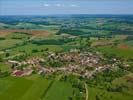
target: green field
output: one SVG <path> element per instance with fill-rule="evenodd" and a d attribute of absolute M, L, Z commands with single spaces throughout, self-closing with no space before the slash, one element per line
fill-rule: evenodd
<path fill-rule="evenodd" d="M 41 45 L 41 46 L 34 44 L 28 44 L 26 45 L 14 48 L 13 50 L 16 51 L 25 51 L 27 53 L 31 53 L 33 49 L 38 49 L 36 50 L 40 51 L 47 48 L 51 51 L 61 51 L 62 49 L 60 46 L 56 45 Z"/>
<path fill-rule="evenodd" d="M 55 81 L 52 86 L 47 93 L 43 100 L 55 100 L 56 97 L 56 100 L 68 100 L 69 98 L 72 94 L 72 92 L 73 90 L 71 85 L 66 83 L 62 83 L 57 81 Z"/>
<path fill-rule="evenodd" d="M 14 82 L 11 86 L 8 87 L 10 88 L 5 89 L 0 95 L 0 100 L 17 100 L 23 96 L 27 90 L 32 84 L 32 81 L 26 80 L 22 78 L 17 78 L 13 79 L 11 78 L 9 79 L 9 78 L 6 80 L 11 80 L 9 81 Z M 2 83 L 1 81 L 0 85 Z"/>
<path fill-rule="evenodd" d="M 17 78 L 11 77 L 1 78 L 0 81 L 0 100 L 55 100 L 55 98 L 59 100 L 68 100 L 69 96 L 72 96 L 72 93 L 73 89 L 71 85 L 67 83 L 57 81 L 53 82 L 52 81 L 41 78 L 35 76 L 31 77 L 33 76 L 26 78 Z"/>
<path fill-rule="evenodd" d="M 107 46 L 103 46 L 101 47 L 97 47 L 96 50 L 98 50 L 106 54 L 116 54 L 114 55 L 122 57 L 127 58 L 133 58 L 133 50 L 123 49 L 122 49 L 115 47 Z"/>
<path fill-rule="evenodd" d="M 0 63 L 0 70 L 3 71 L 10 71 L 11 70 L 11 66 L 5 63 Z"/>
<path fill-rule="evenodd" d="M 15 46 L 16 43 L 21 43 L 22 41 L 21 40 L 11 39 L 8 39 L 4 40 L 0 40 L 0 50 L 2 49 L 11 48 L 9 47 Z"/>
<path fill-rule="evenodd" d="M 42 100 L 40 99 L 44 96 L 43 95 L 47 89 L 51 81 L 49 81 L 44 79 L 40 79 L 34 82 L 33 83 L 32 85 L 26 92 L 22 97 L 22 98 L 18 100 Z"/>

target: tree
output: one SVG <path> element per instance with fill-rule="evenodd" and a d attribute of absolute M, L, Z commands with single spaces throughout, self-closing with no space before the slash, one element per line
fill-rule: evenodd
<path fill-rule="evenodd" d="M 39 52 L 37 49 L 33 49 L 32 52 L 33 53 Z"/>
<path fill-rule="evenodd" d="M 8 57 L 10 56 L 10 53 L 6 53 L 5 56 Z"/>
<path fill-rule="evenodd" d="M 4 61 L 3 60 L 1 56 L 0 58 L 0 62 Z"/>
<path fill-rule="evenodd" d="M 100 100 L 99 96 L 97 94 L 96 96 L 96 100 Z"/>

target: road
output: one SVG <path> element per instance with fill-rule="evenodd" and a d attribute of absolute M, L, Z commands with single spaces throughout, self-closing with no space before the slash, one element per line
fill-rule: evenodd
<path fill-rule="evenodd" d="M 86 96 L 85 100 L 89 100 L 88 97 L 88 87 L 86 83 L 83 85 L 85 85 L 86 95 Z"/>

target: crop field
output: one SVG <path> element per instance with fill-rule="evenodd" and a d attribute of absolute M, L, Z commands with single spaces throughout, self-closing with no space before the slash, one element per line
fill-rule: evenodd
<path fill-rule="evenodd" d="M 71 85 L 67 83 L 57 81 L 53 82 L 52 81 L 40 78 L 36 78 L 34 79 L 30 78 L 30 80 L 27 78 L 17 78 L 12 77 L 8 77 L 0 79 L 0 100 L 55 100 L 56 97 L 59 100 L 68 100 L 69 96 L 73 95 L 72 94 L 73 89 Z"/>
<path fill-rule="evenodd" d="M 39 37 L 43 36 L 46 37 L 50 35 L 50 33 L 48 31 L 44 30 L 28 30 L 20 29 L 18 30 L 0 30 L 0 34 L 1 36 L 5 36 L 15 32 L 16 34 L 16 32 L 19 33 L 26 33 L 35 37 Z"/>
<path fill-rule="evenodd" d="M 46 92 L 48 87 L 49 87 L 51 81 L 45 80 L 46 79 L 41 80 L 41 79 L 34 82 L 33 83 L 31 86 L 22 97 L 22 98 L 18 100 L 41 100 L 41 99 L 45 93 L 45 90 Z"/>
<path fill-rule="evenodd" d="M 52 86 L 46 94 L 46 95 L 43 100 L 55 100 L 55 98 L 58 100 L 68 100 L 71 95 L 72 97 L 72 94 L 73 90 L 71 85 L 66 83 L 62 83 L 57 81 L 55 81 Z"/>
<path fill-rule="evenodd" d="M 123 49 L 115 47 L 107 46 L 104 46 L 96 48 L 98 50 L 104 53 L 109 54 L 116 54 L 114 55 L 122 57 L 127 58 L 133 58 L 133 50 L 131 49 L 132 50 L 128 49 Z"/>
<path fill-rule="evenodd" d="M 14 82 L 11 86 L 3 91 L 0 95 L 0 99 L 3 100 L 18 100 L 18 98 L 20 98 L 23 94 L 24 96 L 24 94 L 29 87 L 30 87 L 32 83 L 33 82 L 28 80 L 22 79 L 17 79 L 19 78 L 14 79 L 10 78 L 12 79 L 9 81 Z M 9 80 L 8 78 L 7 80 Z"/>
<path fill-rule="evenodd" d="M 15 46 L 16 43 L 21 43 L 21 40 L 7 39 L 9 40 L 0 40 L 0 45 L 1 43 L 0 48 L 0 49 L 11 48 L 9 47 Z M 5 46 L 5 44 L 6 44 L 6 45 Z"/>
<path fill-rule="evenodd" d="M 34 44 L 26 44 L 28 45 L 21 46 L 13 49 L 13 50 L 18 51 L 26 51 L 27 53 L 31 53 L 33 49 L 37 49 L 39 51 L 43 49 L 46 49 L 47 48 L 51 51 L 59 51 L 63 49 L 59 46 L 57 45 L 41 45 L 41 46 Z"/>

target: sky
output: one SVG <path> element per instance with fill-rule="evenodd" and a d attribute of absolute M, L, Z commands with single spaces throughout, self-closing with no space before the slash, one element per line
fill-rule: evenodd
<path fill-rule="evenodd" d="M 0 0 L 0 15 L 38 15 L 63 14 L 133 14 L 133 0 Z"/>

